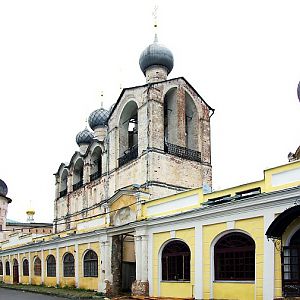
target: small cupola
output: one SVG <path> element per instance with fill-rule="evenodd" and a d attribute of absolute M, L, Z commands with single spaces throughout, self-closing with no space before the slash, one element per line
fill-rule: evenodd
<path fill-rule="evenodd" d="M 88 119 L 88 121 L 89 125 L 94 132 L 95 136 L 99 141 L 103 141 L 106 135 L 106 130 L 109 114 L 110 112 L 102 107 L 101 108 L 96 110 L 91 113 Z"/>
<path fill-rule="evenodd" d="M 155 34 L 155 38 L 153 43 L 148 46 L 140 55 L 139 63 L 140 67 L 146 78 L 146 83 L 152 82 L 156 82 L 166 80 L 168 75 L 172 71 L 174 64 L 174 60 L 172 52 L 166 47 L 158 43 L 157 33 Z"/>
<path fill-rule="evenodd" d="M 6 184 L 3 180 L 0 179 L 0 196 L 2 196 L 6 197 L 6 196 L 8 192 L 8 188 Z"/>
<path fill-rule="evenodd" d="M 94 138 L 94 134 L 86 128 L 84 130 L 79 132 L 76 136 L 76 142 L 80 148 L 80 152 L 85 152 L 85 151 L 89 145 L 93 140 Z"/>

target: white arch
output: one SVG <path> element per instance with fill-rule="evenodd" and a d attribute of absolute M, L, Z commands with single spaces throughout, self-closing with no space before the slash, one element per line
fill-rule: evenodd
<path fill-rule="evenodd" d="M 189 244 L 184 240 L 180 238 L 171 238 L 167 240 L 161 245 L 161 246 L 158 252 L 158 261 L 159 259 L 158 266 L 158 286 L 157 288 L 158 292 L 158 296 L 160 296 L 160 284 L 162 280 L 162 254 L 163 250 L 167 244 L 173 241 L 180 241 L 186 244 L 189 249 L 190 253 L 190 256 L 192 253 Z M 190 267 L 190 273 L 191 271 L 191 266 Z M 191 264 L 191 260 L 190 263 Z"/>
<path fill-rule="evenodd" d="M 290 242 L 295 233 L 300 229 L 300 224 L 299 224 L 293 228 L 287 237 L 284 242 L 284 245 L 282 246 L 289 246 L 290 244 Z"/>
<path fill-rule="evenodd" d="M 210 297 L 213 298 L 213 286 L 215 275 L 214 256 L 214 249 L 216 244 L 220 239 L 228 234 L 233 233 L 242 233 L 248 236 L 253 240 L 255 247 L 255 276 L 254 283 L 256 287 L 256 244 L 255 240 L 249 232 L 239 229 L 229 229 L 231 230 L 226 230 L 220 233 L 212 240 L 210 248 Z"/>
<path fill-rule="evenodd" d="M 83 277 L 84 275 L 84 258 L 88 251 L 93 251 L 97 256 L 98 267 L 97 270 L 98 276 L 97 276 L 99 279 L 99 273 L 100 275 L 99 268 L 100 264 L 99 263 L 99 256 L 97 252 L 93 249 L 91 248 L 89 248 L 85 250 L 82 255 L 81 259 L 82 265 L 81 263 L 82 267 L 81 273 Z"/>

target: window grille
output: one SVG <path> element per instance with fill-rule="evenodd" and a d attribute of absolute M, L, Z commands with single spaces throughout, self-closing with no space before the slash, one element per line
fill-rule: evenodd
<path fill-rule="evenodd" d="M 56 275 L 56 261 L 54 256 L 53 255 L 49 255 L 49 257 L 47 259 L 47 277 L 55 277 Z"/>
<path fill-rule="evenodd" d="M 0 275 L 3 275 L 3 265 L 1 260 L 0 263 Z"/>
<path fill-rule="evenodd" d="M 168 243 L 163 250 L 162 255 L 162 280 L 171 281 L 190 281 L 190 250 L 188 246 L 184 242 L 180 241 L 173 241 Z"/>
<path fill-rule="evenodd" d="M 215 277 L 216 280 L 234 280 L 238 281 L 247 280 L 255 280 L 255 244 L 252 238 L 242 233 L 230 233 L 221 238 L 216 244 L 214 248 Z"/>
<path fill-rule="evenodd" d="M 81 180 L 73 185 L 73 191 L 77 190 L 83 186 L 83 181 L 81 178 Z"/>
<path fill-rule="evenodd" d="M 6 265 L 6 275 L 9 276 L 10 276 L 10 265 L 8 261 L 7 260 L 5 267 Z"/>
<path fill-rule="evenodd" d="M 37 276 L 41 276 L 41 261 L 38 256 L 34 261 L 34 275 Z"/>
<path fill-rule="evenodd" d="M 164 151 L 175 156 L 177 156 L 182 158 L 199 162 L 201 162 L 201 152 L 200 152 L 190 149 L 176 145 L 166 142 L 165 143 Z"/>
<path fill-rule="evenodd" d="M 60 192 L 60 197 L 63 197 L 67 195 L 67 188 L 61 191 Z"/>
<path fill-rule="evenodd" d="M 74 257 L 71 253 L 67 253 L 64 257 L 63 263 L 64 271 L 64 277 L 74 277 L 75 275 L 74 261 Z"/>
<path fill-rule="evenodd" d="M 120 167 L 132 160 L 136 159 L 138 156 L 138 145 L 134 145 L 133 147 L 125 151 L 125 153 L 122 157 L 118 158 L 119 163 L 119 167 Z"/>
<path fill-rule="evenodd" d="M 29 276 L 29 264 L 27 259 L 24 259 L 23 262 L 23 276 Z"/>
<path fill-rule="evenodd" d="M 94 251 L 90 250 L 85 254 L 84 259 L 84 277 L 98 277 L 98 257 L 96 253 Z"/>

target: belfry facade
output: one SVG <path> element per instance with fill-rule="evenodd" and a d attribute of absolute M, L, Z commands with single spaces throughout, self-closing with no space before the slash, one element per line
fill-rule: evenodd
<path fill-rule="evenodd" d="M 85 217 L 110 211 L 109 200 L 119 191 L 131 189 L 141 189 L 147 194 L 149 199 L 154 199 L 201 186 L 211 187 L 212 176 L 211 163 L 210 120 L 213 110 L 183 77 L 172 79 L 166 79 L 173 67 L 173 56 L 170 50 L 158 43 L 156 35 L 154 43 L 148 46 L 141 54 L 139 64 L 146 78 L 146 84 L 123 89 L 116 103 L 108 110 L 101 108 L 94 111 L 89 117 L 89 125 L 92 131 L 86 128 L 76 136 L 76 140 L 81 150 L 75 152 L 68 164 L 61 164 L 56 174 L 55 224 L 56 232 L 76 227 L 75 221 Z"/>

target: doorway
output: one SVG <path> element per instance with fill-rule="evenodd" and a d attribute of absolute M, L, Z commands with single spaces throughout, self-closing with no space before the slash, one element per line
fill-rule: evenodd
<path fill-rule="evenodd" d="M 15 258 L 13 261 L 13 282 L 14 284 L 18 284 L 19 282 L 19 269 L 18 262 Z"/>

